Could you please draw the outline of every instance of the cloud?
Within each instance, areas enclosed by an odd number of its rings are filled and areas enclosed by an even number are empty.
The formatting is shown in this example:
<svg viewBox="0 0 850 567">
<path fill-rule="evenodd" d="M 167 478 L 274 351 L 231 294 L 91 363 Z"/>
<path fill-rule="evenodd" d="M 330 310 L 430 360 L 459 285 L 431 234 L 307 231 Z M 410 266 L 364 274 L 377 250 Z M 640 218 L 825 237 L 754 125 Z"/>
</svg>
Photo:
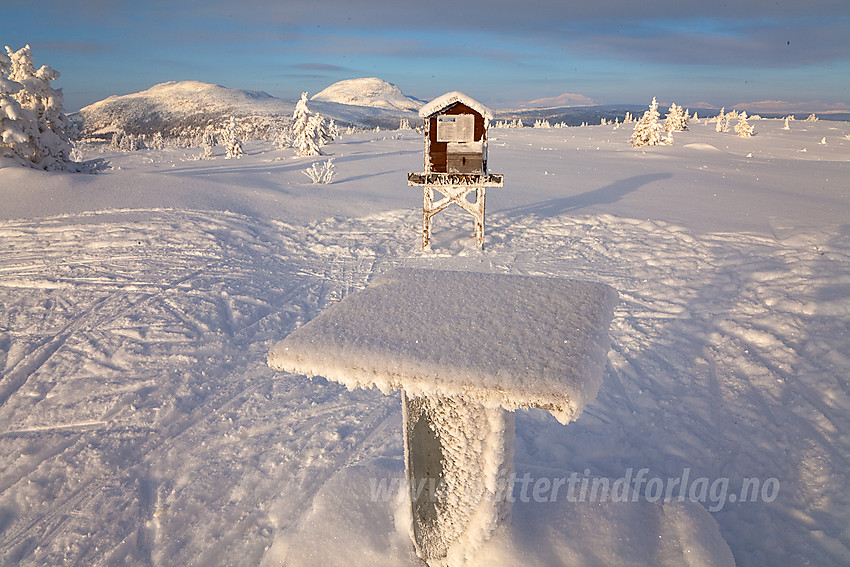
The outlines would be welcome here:
<svg viewBox="0 0 850 567">
<path fill-rule="evenodd" d="M 533 100 L 527 103 L 527 107 L 546 108 L 570 106 L 591 106 L 595 104 L 593 100 L 584 95 L 572 93 L 564 93 L 555 97 L 543 98 Z"/>
<path fill-rule="evenodd" d="M 111 49 L 111 47 L 103 44 L 88 42 L 62 41 L 39 41 L 33 43 L 33 48 L 39 50 L 52 50 L 66 52 L 73 52 L 81 54 L 88 54 L 105 52 Z"/>
<path fill-rule="evenodd" d="M 331 64 L 308 62 L 306 63 L 300 63 L 291 66 L 294 68 L 307 71 L 352 71 L 349 68 Z"/>
</svg>

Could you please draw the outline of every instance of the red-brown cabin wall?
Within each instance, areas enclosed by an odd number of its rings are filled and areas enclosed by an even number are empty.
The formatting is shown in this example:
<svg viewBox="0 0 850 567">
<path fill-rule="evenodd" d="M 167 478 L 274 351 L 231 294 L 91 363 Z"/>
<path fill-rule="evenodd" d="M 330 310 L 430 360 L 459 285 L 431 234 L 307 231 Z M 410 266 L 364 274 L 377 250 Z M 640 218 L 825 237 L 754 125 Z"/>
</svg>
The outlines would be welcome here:
<svg viewBox="0 0 850 567">
<path fill-rule="evenodd" d="M 458 102 L 448 108 L 441 111 L 431 116 L 427 120 L 428 130 L 426 134 L 429 138 L 426 150 L 430 154 L 425 156 L 426 164 L 430 163 L 430 168 L 425 167 L 428 171 L 436 173 L 446 173 L 448 168 L 447 157 L 448 142 L 437 142 L 437 117 L 441 115 L 449 115 L 472 114 L 474 117 L 474 132 L 473 137 L 476 142 L 481 141 L 486 134 L 485 124 L 485 120 L 484 116 L 464 104 Z"/>
</svg>

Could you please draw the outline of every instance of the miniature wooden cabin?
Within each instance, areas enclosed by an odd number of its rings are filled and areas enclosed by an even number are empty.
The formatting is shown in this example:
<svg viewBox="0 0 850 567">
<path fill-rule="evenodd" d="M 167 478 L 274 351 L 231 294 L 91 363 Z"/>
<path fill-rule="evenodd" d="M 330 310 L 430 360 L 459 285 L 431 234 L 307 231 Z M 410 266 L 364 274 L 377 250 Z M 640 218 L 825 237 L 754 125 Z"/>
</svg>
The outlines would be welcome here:
<svg viewBox="0 0 850 567">
<path fill-rule="evenodd" d="M 504 177 L 499 174 L 489 174 L 487 170 L 487 129 L 489 121 L 493 116 L 492 111 L 482 104 L 463 93 L 454 91 L 441 96 L 422 107 L 419 112 L 424 121 L 425 136 L 424 173 L 408 173 L 408 186 L 423 186 L 423 249 L 429 248 L 432 217 L 453 202 L 465 209 L 475 218 L 475 234 L 477 247 L 483 247 L 484 227 L 485 187 L 502 187 Z M 435 188 L 446 196 L 435 203 L 432 198 Z M 469 202 L 465 196 L 472 191 L 476 192 L 475 202 Z"/>
<path fill-rule="evenodd" d="M 425 171 L 429 173 L 474 173 L 483 174 L 487 172 L 487 153 L 486 122 L 491 118 L 486 111 L 478 110 L 458 101 L 425 117 L 426 140 L 425 149 Z"/>
</svg>

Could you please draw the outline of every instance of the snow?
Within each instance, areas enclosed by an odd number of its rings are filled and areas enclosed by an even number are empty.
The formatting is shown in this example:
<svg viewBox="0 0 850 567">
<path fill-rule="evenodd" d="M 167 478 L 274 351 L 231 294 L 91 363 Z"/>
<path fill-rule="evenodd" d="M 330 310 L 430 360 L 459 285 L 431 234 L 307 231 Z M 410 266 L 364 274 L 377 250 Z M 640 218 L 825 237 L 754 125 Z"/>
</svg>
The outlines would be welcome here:
<svg viewBox="0 0 850 567">
<path fill-rule="evenodd" d="M 259 123 L 276 124 L 291 118 L 297 101 L 277 98 L 264 92 L 237 89 L 195 81 L 164 82 L 137 93 L 113 96 L 80 109 L 79 114 L 85 125 L 84 131 L 89 134 L 106 134 L 118 131 L 150 133 L 156 131 L 179 133 L 192 128 L 202 130 L 209 123 L 225 124 L 230 116 L 249 117 Z M 316 99 L 311 102 L 310 109 L 337 121 L 358 124 L 368 123 L 372 126 L 389 124 L 398 125 L 400 116 L 414 116 L 415 109 L 408 109 L 403 102 L 384 93 L 390 102 L 386 105 L 376 103 L 358 107 L 353 99 L 347 104 Z M 349 95 L 364 103 L 368 102 L 369 94 L 352 90 Z"/>
<path fill-rule="evenodd" d="M 196 160 L 201 149 L 92 154 L 109 160 L 113 168 L 95 176 L 38 171 L 0 163 L 0 564 L 299 564 L 327 563 L 416 565 L 395 500 L 372 500 L 361 479 L 398 478 L 402 453 L 400 397 L 272 371 L 266 364 L 267 351 L 283 337 L 394 268 L 442 269 L 600 281 L 619 291 L 603 385 L 578 420 L 565 427 L 541 409 L 516 411 L 515 469 L 534 482 L 514 484 L 513 518 L 478 551 L 479 564 L 579 565 L 644 563 L 728 565 L 730 549 L 737 565 L 831 565 L 850 562 L 850 436 L 850 360 L 847 353 L 850 256 L 850 197 L 847 192 L 850 123 L 797 121 L 789 132 L 780 120 L 758 120 L 754 137 L 744 139 L 695 121 L 668 146 L 632 149 L 629 127 L 490 130 L 490 159 L 511 183 L 490 197 L 485 250 L 476 250 L 464 211 L 440 213 L 429 253 L 420 252 L 421 192 L 405 185 L 406 173 L 421 166 L 422 139 L 416 134 L 358 133 L 326 146 L 340 175 L 332 185 L 313 185 L 301 172 L 316 160 L 248 141 L 242 160 Z M 644 481 L 636 503 L 521 499 L 543 479 L 622 479 L 630 468 L 652 479 L 681 481 L 687 469 L 694 498 L 649 501 L 655 485 Z M 739 497 L 746 478 L 781 489 L 742 502 Z"/>
<path fill-rule="evenodd" d="M 361 78 L 339 81 L 312 96 L 310 100 L 332 102 L 348 105 L 353 105 L 391 110 L 410 111 L 415 112 L 422 106 L 422 102 L 405 95 L 397 86 L 377 78 Z"/>
<path fill-rule="evenodd" d="M 547 408 L 565 424 L 577 418 L 584 406 L 597 395 L 609 341 L 607 332 L 618 294 L 605 284 L 551 278 L 422 269 L 397 270 L 375 279 L 365 290 L 332 307 L 275 345 L 268 356 L 272 369 L 330 378 L 351 388 L 376 386 L 387 394 L 392 389 L 403 389 L 410 395 L 467 398 L 485 406 L 512 410 L 531 407 Z M 493 333 L 498 329 L 506 329 L 497 337 Z"/>
<path fill-rule="evenodd" d="M 492 110 L 470 96 L 458 91 L 451 91 L 434 99 L 423 106 L 419 110 L 420 117 L 425 118 L 430 116 L 442 110 L 455 103 L 461 103 L 471 108 L 489 120 L 492 120 L 494 115 Z"/>
</svg>

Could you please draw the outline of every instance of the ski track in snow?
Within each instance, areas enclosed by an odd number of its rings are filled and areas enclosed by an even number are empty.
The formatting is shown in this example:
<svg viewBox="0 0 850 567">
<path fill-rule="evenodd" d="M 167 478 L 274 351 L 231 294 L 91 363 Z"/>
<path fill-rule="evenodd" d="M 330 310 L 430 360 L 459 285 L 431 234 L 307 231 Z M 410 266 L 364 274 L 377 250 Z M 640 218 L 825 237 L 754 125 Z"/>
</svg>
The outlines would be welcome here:
<svg viewBox="0 0 850 567">
<path fill-rule="evenodd" d="M 517 464 L 553 471 L 580 471 L 619 479 L 627 468 L 649 467 L 651 476 L 680 477 L 687 466 L 692 477 L 729 478 L 730 494 L 747 478 L 779 478 L 782 492 L 774 502 L 730 503 L 713 514 L 740 565 L 847 563 L 848 533 L 827 533 L 821 526 L 850 526 L 850 496 L 846 493 L 850 448 L 850 359 L 846 343 L 850 297 L 850 235 L 826 231 L 781 240 L 759 234 L 696 234 L 674 224 L 601 215 L 577 217 L 490 216 L 485 251 L 471 250 L 467 216 L 446 210 L 435 226 L 433 253 L 418 252 L 419 216 L 416 211 L 394 211 L 356 219 L 330 219 L 302 226 L 226 213 L 157 209 L 108 211 L 0 223 L 0 463 L 0 564 L 145 565 L 275 564 L 277 540 L 309 509 L 314 494 L 336 471 L 357 460 L 402 454 L 400 400 L 374 391 L 348 391 L 332 382 L 274 373 L 264 363 L 270 345 L 387 269 L 403 265 L 602 280 L 620 291 L 606 379 L 597 399 L 566 429 L 541 410 L 521 411 L 517 418 Z"/>
</svg>

